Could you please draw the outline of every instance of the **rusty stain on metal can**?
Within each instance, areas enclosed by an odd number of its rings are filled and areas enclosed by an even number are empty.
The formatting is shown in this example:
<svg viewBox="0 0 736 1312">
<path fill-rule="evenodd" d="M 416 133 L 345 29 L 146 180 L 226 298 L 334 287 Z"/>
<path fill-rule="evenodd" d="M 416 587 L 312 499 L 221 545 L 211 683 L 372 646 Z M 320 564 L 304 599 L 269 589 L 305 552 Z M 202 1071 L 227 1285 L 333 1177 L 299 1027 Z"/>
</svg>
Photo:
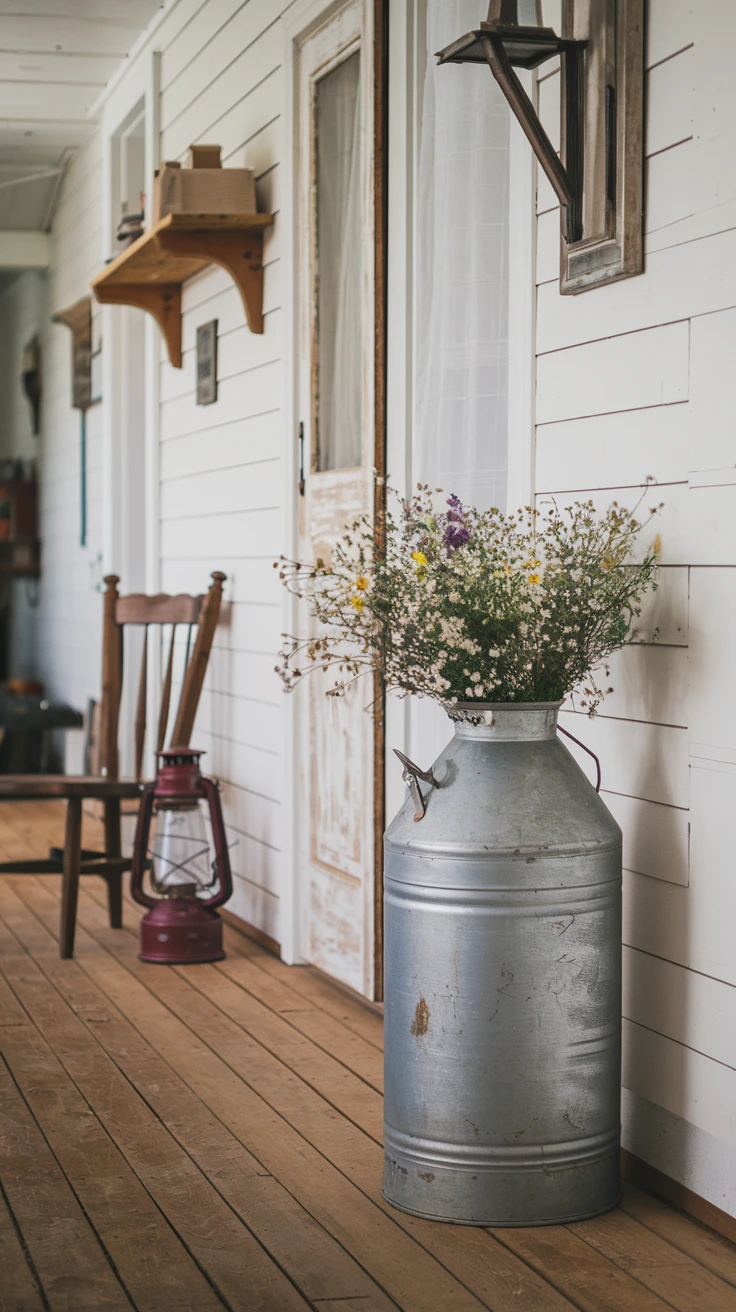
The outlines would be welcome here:
<svg viewBox="0 0 736 1312">
<path fill-rule="evenodd" d="M 424 997 L 420 995 L 420 999 L 417 1004 L 413 1021 L 410 1028 L 411 1034 L 416 1037 L 421 1037 L 427 1033 L 429 1027 L 430 1013 L 429 1008 Z"/>
</svg>

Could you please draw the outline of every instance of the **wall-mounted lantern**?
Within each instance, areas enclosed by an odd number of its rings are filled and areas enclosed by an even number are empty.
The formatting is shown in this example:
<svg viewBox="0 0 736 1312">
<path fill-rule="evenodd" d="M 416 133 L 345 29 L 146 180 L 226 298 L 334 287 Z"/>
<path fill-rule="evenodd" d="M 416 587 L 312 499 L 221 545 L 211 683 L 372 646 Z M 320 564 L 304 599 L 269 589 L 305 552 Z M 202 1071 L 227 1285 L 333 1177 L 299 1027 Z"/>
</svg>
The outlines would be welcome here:
<svg viewBox="0 0 736 1312">
<path fill-rule="evenodd" d="M 526 135 L 560 203 L 562 229 L 560 291 L 570 294 L 643 271 L 643 138 L 644 0 L 562 0 L 562 37 L 551 28 L 518 24 L 518 0 L 490 0 L 487 20 L 437 54 L 438 63 L 487 63 Z M 561 61 L 561 150 L 558 156 L 514 68 L 533 69 L 557 55 Z"/>
</svg>

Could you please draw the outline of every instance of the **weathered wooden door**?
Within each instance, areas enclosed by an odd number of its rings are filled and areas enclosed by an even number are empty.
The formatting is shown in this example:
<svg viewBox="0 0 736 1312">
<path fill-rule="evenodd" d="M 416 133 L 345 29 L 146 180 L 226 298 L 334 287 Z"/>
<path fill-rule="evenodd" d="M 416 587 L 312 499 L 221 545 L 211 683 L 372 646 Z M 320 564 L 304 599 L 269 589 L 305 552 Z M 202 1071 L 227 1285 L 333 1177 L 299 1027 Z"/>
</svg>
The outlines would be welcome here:
<svg viewBox="0 0 736 1312">
<path fill-rule="evenodd" d="M 374 423 L 374 228 L 372 133 L 373 77 L 369 3 L 351 0 L 301 42 L 299 50 L 299 326 L 299 401 L 304 440 L 303 494 L 299 498 L 299 545 L 301 558 L 329 557 L 334 543 L 349 522 L 373 509 Z M 364 679 L 339 698 L 324 695 L 334 680 L 322 674 L 311 676 L 299 690 L 299 759 L 297 780 L 303 956 L 368 996 L 373 996 L 374 882 L 373 723 L 366 709 L 374 697 L 372 684 Z"/>
</svg>

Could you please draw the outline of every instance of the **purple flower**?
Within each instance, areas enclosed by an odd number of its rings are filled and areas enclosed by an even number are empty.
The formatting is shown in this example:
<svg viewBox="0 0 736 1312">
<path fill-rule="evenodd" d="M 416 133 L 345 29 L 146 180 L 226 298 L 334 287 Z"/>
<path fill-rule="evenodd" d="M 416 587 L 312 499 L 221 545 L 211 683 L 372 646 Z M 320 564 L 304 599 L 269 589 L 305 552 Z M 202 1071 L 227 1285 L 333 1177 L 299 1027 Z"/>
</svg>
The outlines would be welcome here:
<svg viewBox="0 0 736 1312">
<path fill-rule="evenodd" d="M 450 508 L 446 516 L 446 525 L 443 540 L 444 545 L 448 552 L 452 552 L 467 543 L 470 537 L 470 531 L 465 522 L 465 513 L 464 508 L 459 498 L 454 494 L 448 498 L 447 503 Z"/>
</svg>

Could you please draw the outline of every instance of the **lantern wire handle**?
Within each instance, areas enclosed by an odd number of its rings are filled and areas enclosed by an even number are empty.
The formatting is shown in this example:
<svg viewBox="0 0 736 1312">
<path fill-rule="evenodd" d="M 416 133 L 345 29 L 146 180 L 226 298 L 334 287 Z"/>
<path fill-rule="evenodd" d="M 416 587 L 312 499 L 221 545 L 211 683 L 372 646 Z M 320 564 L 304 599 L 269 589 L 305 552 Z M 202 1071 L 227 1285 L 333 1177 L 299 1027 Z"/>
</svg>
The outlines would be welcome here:
<svg viewBox="0 0 736 1312">
<path fill-rule="evenodd" d="M 175 862 L 163 855 L 156 853 L 149 847 L 146 852 L 152 867 L 155 862 L 166 863 L 168 867 L 166 874 L 168 876 L 178 871 L 184 870 L 188 863 L 208 854 L 210 849 L 209 844 L 195 853 L 188 855 L 183 862 Z M 219 876 L 216 860 L 213 864 L 213 877 L 209 885 L 203 887 L 211 887 Z M 152 882 L 156 888 L 162 887 L 162 879 L 157 879 L 151 871 Z M 239 839 L 235 839 L 227 843 L 227 851 L 239 845 Z"/>
</svg>

